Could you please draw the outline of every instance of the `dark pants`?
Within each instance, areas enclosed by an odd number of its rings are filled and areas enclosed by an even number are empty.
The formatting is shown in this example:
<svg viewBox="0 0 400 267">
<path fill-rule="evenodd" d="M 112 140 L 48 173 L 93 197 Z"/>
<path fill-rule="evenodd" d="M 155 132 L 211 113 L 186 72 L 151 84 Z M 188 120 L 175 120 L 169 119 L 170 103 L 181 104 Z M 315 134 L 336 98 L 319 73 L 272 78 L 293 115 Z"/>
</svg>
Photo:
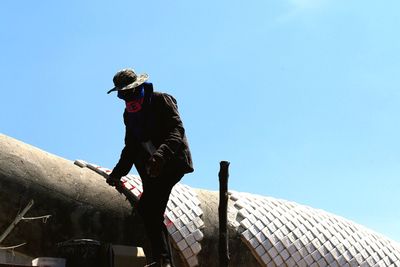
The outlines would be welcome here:
<svg viewBox="0 0 400 267">
<path fill-rule="evenodd" d="M 152 253 L 152 260 L 158 262 L 162 259 L 162 260 L 172 261 L 171 257 L 170 247 L 168 241 L 168 232 L 164 222 L 164 214 L 169 197 L 170 194 L 173 187 L 183 176 L 183 174 L 178 174 L 171 172 L 166 172 L 157 177 L 153 178 L 143 175 L 141 177 L 143 185 L 143 193 L 137 207 L 139 213 L 143 220 L 147 236 L 150 242 Z"/>
</svg>

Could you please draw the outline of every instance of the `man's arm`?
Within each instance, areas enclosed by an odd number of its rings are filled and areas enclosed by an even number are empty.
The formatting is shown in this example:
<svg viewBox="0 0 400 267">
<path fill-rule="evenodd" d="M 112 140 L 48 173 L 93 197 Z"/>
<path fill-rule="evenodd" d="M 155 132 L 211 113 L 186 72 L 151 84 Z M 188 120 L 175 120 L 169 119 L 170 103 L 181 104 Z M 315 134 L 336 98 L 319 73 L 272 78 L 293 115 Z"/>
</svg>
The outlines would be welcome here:
<svg viewBox="0 0 400 267">
<path fill-rule="evenodd" d="M 121 179 L 121 177 L 127 175 L 131 169 L 134 163 L 135 151 L 136 150 L 133 143 L 131 139 L 131 134 L 129 128 L 126 126 L 125 133 L 125 145 L 121 153 L 120 158 L 118 162 L 110 175 L 110 181 L 112 184 L 112 180 L 117 181 Z M 125 112 L 124 114 L 124 119 L 125 125 L 126 125 L 125 118 Z"/>
</svg>

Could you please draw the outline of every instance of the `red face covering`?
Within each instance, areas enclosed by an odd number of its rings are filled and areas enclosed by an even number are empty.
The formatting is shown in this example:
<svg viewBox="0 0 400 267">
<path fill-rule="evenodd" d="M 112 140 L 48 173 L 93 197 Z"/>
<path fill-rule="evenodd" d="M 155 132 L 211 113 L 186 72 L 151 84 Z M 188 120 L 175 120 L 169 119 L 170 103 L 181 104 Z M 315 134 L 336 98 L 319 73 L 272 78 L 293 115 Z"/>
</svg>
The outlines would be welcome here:
<svg viewBox="0 0 400 267">
<path fill-rule="evenodd" d="M 142 109 L 142 105 L 144 100 L 144 98 L 138 98 L 140 99 L 135 99 L 131 101 L 127 102 L 129 101 L 124 102 L 126 103 L 126 108 L 127 112 L 131 113 L 133 112 L 137 112 L 141 110 Z"/>
<path fill-rule="evenodd" d="M 144 87 L 142 86 L 138 88 L 135 88 L 135 90 L 125 92 L 121 91 L 118 92 L 118 96 L 119 98 L 124 100 L 126 105 L 126 111 L 130 113 L 134 113 L 139 111 L 143 108 L 142 107 L 144 100 Z"/>
</svg>

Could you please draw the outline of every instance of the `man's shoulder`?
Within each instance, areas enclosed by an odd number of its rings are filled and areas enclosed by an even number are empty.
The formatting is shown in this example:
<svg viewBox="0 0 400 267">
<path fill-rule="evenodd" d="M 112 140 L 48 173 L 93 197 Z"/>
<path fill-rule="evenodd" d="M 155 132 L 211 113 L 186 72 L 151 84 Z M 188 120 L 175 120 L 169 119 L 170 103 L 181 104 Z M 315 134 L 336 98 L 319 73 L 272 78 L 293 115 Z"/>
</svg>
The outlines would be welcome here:
<svg viewBox="0 0 400 267">
<path fill-rule="evenodd" d="M 168 93 L 165 92 L 155 91 L 153 92 L 153 96 L 160 97 L 169 97 L 174 98 L 173 96 Z"/>
<path fill-rule="evenodd" d="M 158 92 L 154 91 L 153 93 L 153 97 L 156 101 L 161 102 L 166 102 L 167 104 L 171 102 L 172 101 L 176 106 L 177 102 L 176 99 L 171 95 L 167 93 L 163 92 Z"/>
</svg>

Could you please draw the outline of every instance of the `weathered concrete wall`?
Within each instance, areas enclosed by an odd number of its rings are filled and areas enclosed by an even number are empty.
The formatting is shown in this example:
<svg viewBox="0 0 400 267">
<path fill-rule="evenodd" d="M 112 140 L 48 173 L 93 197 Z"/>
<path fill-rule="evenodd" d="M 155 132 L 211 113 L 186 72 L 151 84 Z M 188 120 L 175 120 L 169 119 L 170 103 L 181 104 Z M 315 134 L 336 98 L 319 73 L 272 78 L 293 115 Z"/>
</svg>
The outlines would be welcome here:
<svg viewBox="0 0 400 267">
<path fill-rule="evenodd" d="M 12 245 L 27 242 L 20 250 L 34 256 L 45 256 L 51 252 L 56 243 L 77 238 L 91 238 L 107 242 L 130 245 L 143 243 L 143 231 L 139 218 L 132 217 L 130 204 L 112 188 L 106 184 L 103 177 L 87 169 L 80 168 L 69 161 L 13 139 L 4 135 L 0 135 L 0 235 L 4 231 L 22 209 L 33 199 L 35 204 L 24 217 L 29 217 L 47 215 L 52 215 L 45 225 L 41 220 L 29 221 L 21 221 L 8 237 L 3 241 L 2 246 Z"/>
<path fill-rule="evenodd" d="M 28 242 L 17 250 L 32 256 L 52 256 L 55 252 L 54 247 L 57 243 L 73 239 L 87 238 L 117 244 L 135 246 L 146 246 L 143 226 L 139 217 L 132 214 L 132 209 L 128 201 L 113 188 L 106 184 L 104 177 L 89 169 L 76 166 L 73 162 L 54 155 L 4 135 L 0 134 L 0 235 L 32 198 L 36 203 L 24 217 L 30 217 L 46 215 L 52 215 L 46 224 L 39 220 L 25 222 L 21 221 L 6 239 L 2 242 L 1 246 L 9 246 Z M 205 218 L 204 238 L 201 242 L 202 249 L 199 258 L 199 266 L 218 266 L 218 213 L 218 194 L 204 190 L 198 190 L 199 197 Z M 255 262 L 249 251 L 240 240 L 238 234 L 232 229 L 231 247 L 243 249 L 243 253 L 235 253 L 231 255 L 235 261 L 246 262 Z M 179 266 L 186 266 L 184 262 L 175 250 L 175 263 Z"/>
<path fill-rule="evenodd" d="M 40 221 L 21 222 L 1 245 L 5 246 L 29 242 L 19 250 L 33 256 L 50 256 L 56 243 L 72 239 L 89 238 L 114 244 L 143 246 L 145 240 L 143 228 L 140 219 L 132 215 L 130 204 L 111 187 L 106 184 L 103 177 L 92 170 L 76 166 L 71 162 L 0 134 L 0 235 L 32 198 L 36 203 L 25 216 L 53 215 L 45 225 Z M 288 201 L 245 193 L 231 191 L 228 204 L 229 239 L 231 266 L 264 266 L 268 267 L 285 266 L 400 266 L 400 245 L 393 241 L 360 225 L 330 213 Z M 179 184 L 174 189 L 169 204 L 177 204 L 166 207 L 166 223 L 176 249 L 184 259 L 177 262 L 177 266 L 218 266 L 218 192 L 195 189 Z M 193 237 L 201 231 L 201 236 L 193 244 Z M 190 233 L 190 224 L 196 224 L 197 229 Z M 194 212 L 196 216 L 189 217 Z"/>
</svg>

